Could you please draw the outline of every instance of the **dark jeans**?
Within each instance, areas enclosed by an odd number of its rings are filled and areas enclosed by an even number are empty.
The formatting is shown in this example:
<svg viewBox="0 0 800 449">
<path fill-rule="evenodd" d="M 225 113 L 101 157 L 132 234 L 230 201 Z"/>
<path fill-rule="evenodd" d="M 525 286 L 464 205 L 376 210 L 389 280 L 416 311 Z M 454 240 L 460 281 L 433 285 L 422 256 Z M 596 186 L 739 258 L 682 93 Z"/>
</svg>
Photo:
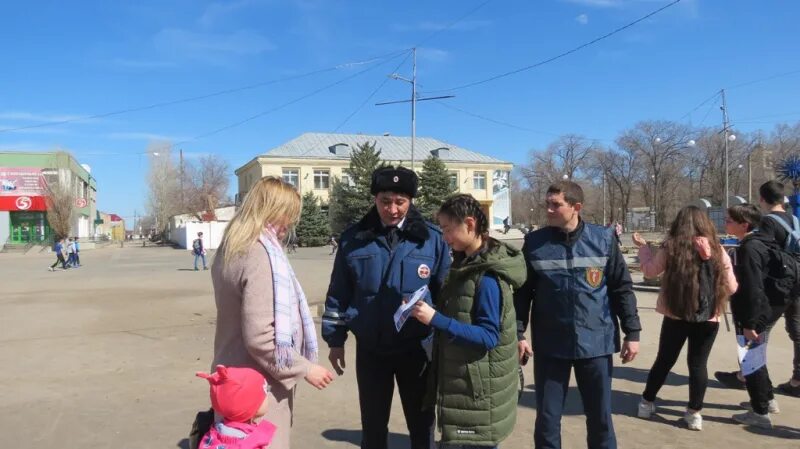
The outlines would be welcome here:
<svg viewBox="0 0 800 449">
<path fill-rule="evenodd" d="M 797 381 L 800 381 L 800 298 L 797 298 L 788 305 L 783 315 L 785 319 L 785 327 L 788 334 L 793 343 L 793 348 L 794 352 L 793 359 L 793 369 L 792 378 Z"/>
<path fill-rule="evenodd" d="M 588 359 L 570 360 L 541 356 L 534 352 L 534 379 L 536 387 L 537 416 L 535 424 L 534 441 L 536 449 L 561 449 L 561 421 L 563 410 L 569 387 L 570 374 L 573 368 L 586 415 L 588 449 L 617 449 L 617 444 L 611 414 L 611 384 L 613 364 L 611 355 Z"/>
<path fill-rule="evenodd" d="M 755 412 L 763 415 L 768 413 L 768 405 L 769 401 L 774 399 L 774 394 L 772 382 L 770 378 L 766 363 L 764 366 L 749 375 L 745 376 L 745 383 L 752 407 Z M 759 339 L 766 345 L 769 339 L 769 334 L 777 321 L 787 310 L 786 306 L 780 307 L 773 307 L 771 316 L 766 330 L 759 335 Z M 741 335 L 741 329 L 737 329 L 737 335 Z"/>
<path fill-rule="evenodd" d="M 642 395 L 644 399 L 651 402 L 655 400 L 659 391 L 664 384 L 669 373 L 677 361 L 684 344 L 688 340 L 688 351 L 687 360 L 689 371 L 689 399 L 688 408 L 697 411 L 702 409 L 708 381 L 707 362 L 719 329 L 719 322 L 708 322 L 695 323 L 664 317 L 662 323 L 657 357 L 648 375 L 646 387 Z"/>
<path fill-rule="evenodd" d="M 387 355 L 377 353 L 356 347 L 356 370 L 362 426 L 361 449 L 386 449 L 388 444 L 388 425 L 395 382 L 396 380 L 411 442 L 411 449 L 434 449 L 434 407 L 423 410 L 423 402 L 426 392 L 429 364 L 423 348 L 419 345 L 413 349 L 404 352 Z"/>
<path fill-rule="evenodd" d="M 57 261 L 52 264 L 50 268 L 55 268 L 60 262 L 62 265 L 62 269 L 67 269 L 67 263 L 62 254 L 58 252 L 57 257 Z"/>
</svg>

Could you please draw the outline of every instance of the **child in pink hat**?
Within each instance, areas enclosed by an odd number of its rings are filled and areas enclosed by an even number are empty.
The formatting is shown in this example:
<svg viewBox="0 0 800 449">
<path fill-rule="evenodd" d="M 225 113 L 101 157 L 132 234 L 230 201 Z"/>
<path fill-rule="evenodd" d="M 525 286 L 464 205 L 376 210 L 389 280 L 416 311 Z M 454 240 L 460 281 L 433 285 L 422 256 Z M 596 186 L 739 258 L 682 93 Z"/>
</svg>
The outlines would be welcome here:
<svg viewBox="0 0 800 449">
<path fill-rule="evenodd" d="M 267 382 L 263 375 L 250 368 L 237 368 L 218 365 L 214 374 L 198 372 L 197 376 L 207 379 L 210 384 L 210 395 L 212 406 L 217 415 L 222 416 L 222 421 L 216 422 L 205 435 L 199 444 L 200 449 L 223 447 L 227 449 L 265 449 L 270 443 L 276 430 L 275 426 L 263 418 L 267 410 L 267 393 L 269 389 Z"/>
</svg>

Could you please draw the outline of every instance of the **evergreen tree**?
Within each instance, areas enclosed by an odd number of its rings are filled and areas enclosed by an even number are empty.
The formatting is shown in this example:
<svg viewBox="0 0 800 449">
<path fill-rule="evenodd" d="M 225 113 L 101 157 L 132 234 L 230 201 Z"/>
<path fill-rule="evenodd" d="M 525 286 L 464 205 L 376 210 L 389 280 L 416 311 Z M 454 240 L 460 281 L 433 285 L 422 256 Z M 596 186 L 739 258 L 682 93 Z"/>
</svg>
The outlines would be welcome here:
<svg viewBox="0 0 800 449">
<path fill-rule="evenodd" d="M 303 205 L 300 220 L 296 228 L 296 232 L 299 244 L 306 247 L 315 246 L 322 246 L 327 244 L 330 234 L 330 229 L 327 214 L 321 209 L 319 198 L 314 195 L 313 192 L 308 192 L 303 197 Z"/>
<path fill-rule="evenodd" d="M 385 165 L 380 158 L 380 150 L 376 150 L 375 143 L 365 142 L 352 151 L 349 169 L 345 170 L 351 181 L 348 185 L 337 179 L 334 180 L 330 196 L 329 216 L 331 229 L 338 234 L 357 221 L 367 213 L 374 203 L 372 194 L 370 192 L 372 172 Z"/>
<path fill-rule="evenodd" d="M 434 215 L 446 198 L 456 192 L 452 187 L 450 183 L 450 175 L 444 162 L 439 158 L 432 155 L 424 160 L 422 170 L 419 175 L 420 181 L 419 194 L 415 204 L 418 208 L 424 217 L 430 220 L 434 220 Z"/>
</svg>

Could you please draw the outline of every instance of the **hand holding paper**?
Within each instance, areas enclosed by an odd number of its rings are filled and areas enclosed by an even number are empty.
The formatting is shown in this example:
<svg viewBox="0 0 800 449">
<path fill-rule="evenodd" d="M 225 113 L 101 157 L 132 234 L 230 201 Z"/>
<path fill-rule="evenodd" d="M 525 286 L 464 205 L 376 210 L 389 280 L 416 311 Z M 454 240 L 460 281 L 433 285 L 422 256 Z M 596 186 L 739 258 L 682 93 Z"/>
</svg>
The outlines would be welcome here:
<svg viewBox="0 0 800 449">
<path fill-rule="evenodd" d="M 426 284 L 413 293 L 406 303 L 402 304 L 397 310 L 394 315 L 394 320 L 396 329 L 399 333 L 409 316 L 411 316 L 415 304 L 423 298 L 428 292 L 428 288 Z"/>
</svg>

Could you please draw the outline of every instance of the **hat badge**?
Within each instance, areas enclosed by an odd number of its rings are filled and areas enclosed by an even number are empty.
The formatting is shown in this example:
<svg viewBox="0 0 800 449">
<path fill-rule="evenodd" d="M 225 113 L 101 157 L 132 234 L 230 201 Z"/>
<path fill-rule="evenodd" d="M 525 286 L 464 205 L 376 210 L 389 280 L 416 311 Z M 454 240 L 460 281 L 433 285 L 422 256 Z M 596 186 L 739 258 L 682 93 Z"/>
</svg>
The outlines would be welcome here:
<svg viewBox="0 0 800 449">
<path fill-rule="evenodd" d="M 394 183 L 398 183 L 399 182 L 399 178 L 398 176 L 394 176 L 393 181 Z"/>
</svg>

